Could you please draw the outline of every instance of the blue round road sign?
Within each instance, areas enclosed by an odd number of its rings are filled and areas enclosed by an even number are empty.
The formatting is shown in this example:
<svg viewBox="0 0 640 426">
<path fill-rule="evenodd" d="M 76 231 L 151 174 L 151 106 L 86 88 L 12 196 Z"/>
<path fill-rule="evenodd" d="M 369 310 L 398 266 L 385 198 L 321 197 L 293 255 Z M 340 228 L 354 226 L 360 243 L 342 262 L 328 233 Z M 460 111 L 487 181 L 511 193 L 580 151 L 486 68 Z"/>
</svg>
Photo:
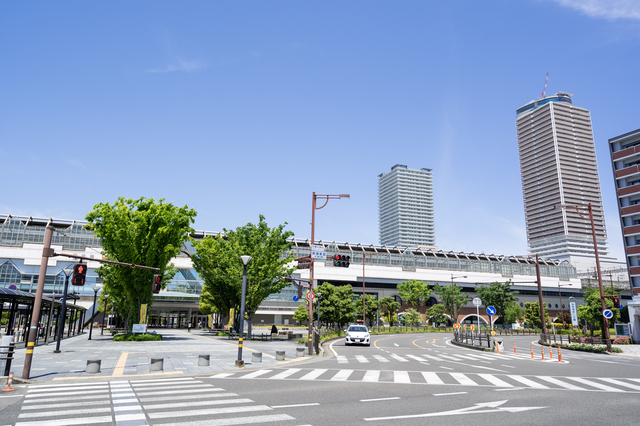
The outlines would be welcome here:
<svg viewBox="0 0 640 426">
<path fill-rule="evenodd" d="M 8 289 L 13 290 L 17 290 L 17 286 L 12 284 L 12 285 L 9 286 Z"/>
<path fill-rule="evenodd" d="M 603 312 L 603 316 L 608 319 L 611 319 L 613 316 L 613 312 L 609 309 L 605 309 Z"/>
<path fill-rule="evenodd" d="M 495 315 L 496 313 L 496 308 L 493 306 L 488 306 L 486 309 L 487 314 L 490 315 Z"/>
<path fill-rule="evenodd" d="M 293 301 L 296 302 L 299 300 L 298 296 L 296 295 L 297 296 L 293 296 Z"/>
</svg>

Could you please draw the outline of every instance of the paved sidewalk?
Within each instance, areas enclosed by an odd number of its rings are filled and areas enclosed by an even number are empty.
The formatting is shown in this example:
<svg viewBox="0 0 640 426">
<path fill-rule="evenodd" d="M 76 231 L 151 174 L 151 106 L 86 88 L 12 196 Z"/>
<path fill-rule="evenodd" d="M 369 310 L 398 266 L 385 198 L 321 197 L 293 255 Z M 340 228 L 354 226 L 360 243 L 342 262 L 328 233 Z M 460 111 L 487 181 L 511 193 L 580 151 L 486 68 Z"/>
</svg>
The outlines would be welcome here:
<svg viewBox="0 0 640 426">
<path fill-rule="evenodd" d="M 159 374 L 163 375 L 208 373 L 236 369 L 235 364 L 238 353 L 238 342 L 222 337 L 213 336 L 201 330 L 192 329 L 190 333 L 183 329 L 153 329 L 163 336 L 163 341 L 141 342 L 114 342 L 110 334 L 102 336 L 94 331 L 92 340 L 88 340 L 88 333 L 65 339 L 61 343 L 61 353 L 54 354 L 55 341 L 48 346 L 35 346 L 30 378 L 37 381 L 47 381 L 71 378 L 120 377 Z M 296 357 L 296 348 L 304 347 L 293 341 L 245 341 L 243 347 L 243 358 L 247 368 L 274 367 L 317 358 L 312 356 Z M 25 354 L 25 348 L 16 350 L 16 355 L 11 368 L 16 378 L 22 377 Z M 101 372 L 96 374 L 85 373 L 87 360 L 101 360 Z M 164 358 L 164 372 L 149 371 L 151 358 Z M 198 355 L 210 355 L 210 367 L 198 367 Z M 262 352 L 262 363 L 252 363 L 252 352 Z M 285 351 L 285 361 L 275 361 L 276 351 Z"/>
</svg>

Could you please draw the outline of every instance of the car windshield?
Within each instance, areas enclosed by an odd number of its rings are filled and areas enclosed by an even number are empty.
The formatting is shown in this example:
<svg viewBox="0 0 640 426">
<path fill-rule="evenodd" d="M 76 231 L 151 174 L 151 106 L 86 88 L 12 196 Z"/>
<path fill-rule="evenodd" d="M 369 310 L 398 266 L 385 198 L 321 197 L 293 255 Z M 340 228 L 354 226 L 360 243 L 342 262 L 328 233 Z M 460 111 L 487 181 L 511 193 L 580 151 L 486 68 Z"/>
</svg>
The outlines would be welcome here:
<svg viewBox="0 0 640 426">
<path fill-rule="evenodd" d="M 348 330 L 348 331 L 353 332 L 367 332 L 367 331 L 366 327 L 362 326 L 350 326 Z"/>
</svg>

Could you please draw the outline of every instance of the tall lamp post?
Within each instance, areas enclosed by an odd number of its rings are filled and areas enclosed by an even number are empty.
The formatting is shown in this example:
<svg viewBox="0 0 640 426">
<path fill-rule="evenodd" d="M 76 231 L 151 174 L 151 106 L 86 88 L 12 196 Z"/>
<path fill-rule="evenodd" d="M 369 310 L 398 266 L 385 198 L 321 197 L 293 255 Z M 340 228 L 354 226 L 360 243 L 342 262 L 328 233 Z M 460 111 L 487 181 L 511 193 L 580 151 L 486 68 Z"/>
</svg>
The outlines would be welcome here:
<svg viewBox="0 0 640 426">
<path fill-rule="evenodd" d="M 90 331 L 89 335 L 88 340 L 92 340 L 92 338 L 93 318 L 95 317 L 95 313 L 97 296 L 97 292 L 99 291 L 99 287 L 95 286 L 93 288 L 94 293 L 93 308 L 93 309 L 90 320 Z"/>
<path fill-rule="evenodd" d="M 453 274 L 451 274 L 452 290 L 452 301 L 453 309 L 454 321 L 454 325 L 457 324 L 457 309 L 455 301 L 455 295 L 454 288 L 455 284 L 454 283 L 454 279 L 463 278 L 467 278 L 467 276 L 460 276 L 456 277 L 455 278 Z"/>
<path fill-rule="evenodd" d="M 595 257 L 598 279 L 599 288 L 600 292 L 601 306 L 603 313 L 604 329 L 607 351 L 611 353 L 611 345 L 608 320 L 604 315 L 604 311 L 606 310 L 605 299 L 603 288 L 602 277 L 599 259 L 598 247 L 593 214 L 592 204 L 588 202 L 588 205 L 575 205 L 559 204 L 555 206 L 565 209 L 569 208 L 574 209 L 581 218 L 590 221 L 594 248 Z M 579 210 L 588 210 L 588 219 L 581 214 Z"/>
<path fill-rule="evenodd" d="M 58 333 L 56 345 L 56 350 L 55 348 L 54 353 L 60 353 L 60 344 L 61 338 L 64 332 L 64 327 L 66 316 L 66 306 L 68 291 L 69 280 L 71 275 L 73 274 L 73 270 L 65 269 L 63 271 L 66 277 L 63 293 L 62 304 L 59 315 L 58 326 Z"/>
<path fill-rule="evenodd" d="M 239 334 L 238 353 L 238 357 L 235 363 L 236 367 L 244 367 L 244 362 L 242 358 L 243 339 L 244 325 L 244 319 L 246 287 L 247 271 L 247 267 L 252 258 L 252 256 L 244 255 L 239 257 L 242 262 L 243 266 L 242 286 L 241 303 L 239 321 Z"/>
<path fill-rule="evenodd" d="M 102 322 L 101 331 L 101 335 L 103 335 L 103 333 L 105 325 L 105 316 L 107 308 L 107 303 L 108 295 L 103 292 L 104 298 L 104 306 Z"/>
<path fill-rule="evenodd" d="M 331 199 L 351 198 L 349 194 L 340 194 L 336 195 L 322 194 L 317 194 L 313 191 L 312 198 L 312 210 L 311 233 L 311 246 L 315 245 L 315 211 L 324 208 Z M 313 355 L 313 350 L 312 340 L 313 336 L 313 303 L 309 303 L 309 316 L 308 339 L 308 355 Z M 310 264 L 310 274 L 309 291 L 313 292 L 314 284 L 314 260 L 312 256 Z M 325 200 L 325 202 L 321 207 L 317 207 L 317 199 Z"/>
</svg>

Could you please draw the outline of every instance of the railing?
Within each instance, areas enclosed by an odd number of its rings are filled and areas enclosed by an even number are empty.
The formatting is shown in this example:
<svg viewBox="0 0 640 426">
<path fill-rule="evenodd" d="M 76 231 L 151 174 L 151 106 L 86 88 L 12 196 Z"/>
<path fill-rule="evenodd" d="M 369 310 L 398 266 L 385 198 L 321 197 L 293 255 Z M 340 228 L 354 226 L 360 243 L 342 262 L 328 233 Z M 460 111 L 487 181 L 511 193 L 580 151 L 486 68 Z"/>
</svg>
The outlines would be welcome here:
<svg viewBox="0 0 640 426">
<path fill-rule="evenodd" d="M 607 340 L 600 337 L 578 336 L 565 335 L 559 334 L 560 335 L 546 334 L 540 334 L 540 342 L 545 344 L 558 343 L 561 345 L 565 343 L 573 343 L 595 345 L 607 345 Z M 608 340 L 612 343 L 613 339 Z"/>
<path fill-rule="evenodd" d="M 454 341 L 458 343 L 481 347 L 485 346 L 489 349 L 491 349 L 492 339 L 489 333 L 476 332 L 464 330 L 454 330 Z"/>
<path fill-rule="evenodd" d="M 6 362 L 4 372 L 4 376 L 9 376 L 10 371 L 14 353 L 15 353 L 15 343 L 11 343 L 7 346 L 0 346 L 0 356 L 1 354 L 0 360 L 4 360 Z"/>
</svg>

